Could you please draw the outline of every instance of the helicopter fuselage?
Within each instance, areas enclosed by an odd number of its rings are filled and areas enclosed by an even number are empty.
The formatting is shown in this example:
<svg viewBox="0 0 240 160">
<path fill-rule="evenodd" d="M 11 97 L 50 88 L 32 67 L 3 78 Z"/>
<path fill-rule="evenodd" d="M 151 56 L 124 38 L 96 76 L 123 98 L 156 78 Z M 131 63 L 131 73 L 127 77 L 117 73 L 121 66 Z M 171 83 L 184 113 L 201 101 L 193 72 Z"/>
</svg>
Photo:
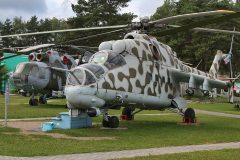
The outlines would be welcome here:
<svg viewBox="0 0 240 160">
<path fill-rule="evenodd" d="M 33 93 L 50 93 L 53 91 L 63 91 L 63 87 L 66 83 L 66 77 L 67 73 L 61 72 L 51 69 L 51 67 L 56 67 L 65 69 L 69 69 L 68 68 L 67 64 L 63 64 L 61 58 L 57 52 L 52 51 L 48 51 L 48 53 L 39 53 L 35 55 L 34 56 L 35 53 L 28 55 L 32 58 L 30 62 L 24 62 L 19 64 L 16 68 L 15 72 L 14 72 L 12 77 L 14 84 L 17 89 L 22 89 L 28 92 Z M 75 62 L 72 57 L 71 64 L 75 63 Z M 36 57 L 35 60 L 33 57 Z"/>
<path fill-rule="evenodd" d="M 190 81 L 188 75 L 192 76 L 194 81 L 194 86 L 204 90 L 211 90 L 211 80 L 215 81 L 215 74 L 218 70 L 220 61 L 216 61 L 215 68 L 210 69 L 210 74 L 201 71 L 186 65 L 178 59 L 175 52 L 168 46 L 159 42 L 155 38 L 142 34 L 127 34 L 123 40 L 105 42 L 100 45 L 99 49 L 100 51 L 94 54 L 87 65 L 81 65 L 73 69 L 71 75 L 69 74 L 65 90 L 68 106 L 69 108 L 86 109 L 93 107 L 102 108 L 110 108 L 116 106 L 131 106 L 143 109 L 156 109 L 160 110 L 172 106 L 174 99 L 178 100 L 180 96 L 180 82 Z M 174 75 L 176 71 L 182 75 L 186 74 L 188 76 L 178 76 Z M 90 66 L 94 66 L 95 65 L 98 71 L 92 71 Z M 226 85 L 225 82 L 219 82 L 221 87 Z M 180 101 L 184 101 L 180 97 Z M 91 75 L 90 77 L 86 75 Z"/>
</svg>

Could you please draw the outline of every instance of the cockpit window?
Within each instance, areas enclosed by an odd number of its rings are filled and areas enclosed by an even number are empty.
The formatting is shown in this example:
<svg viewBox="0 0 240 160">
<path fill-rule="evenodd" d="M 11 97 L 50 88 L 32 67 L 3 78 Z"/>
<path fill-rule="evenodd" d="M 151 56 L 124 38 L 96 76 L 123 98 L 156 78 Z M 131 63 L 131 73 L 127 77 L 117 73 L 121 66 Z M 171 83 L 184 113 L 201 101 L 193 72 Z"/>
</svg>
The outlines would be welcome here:
<svg viewBox="0 0 240 160">
<path fill-rule="evenodd" d="M 87 71 L 85 71 L 86 75 L 85 83 L 83 84 L 87 85 L 95 83 L 96 81 L 93 75 Z"/>
<path fill-rule="evenodd" d="M 82 79 L 84 78 L 83 71 L 79 69 L 77 69 L 73 71 L 73 74 L 77 77 L 75 78 Z"/>
<path fill-rule="evenodd" d="M 107 53 L 103 52 L 100 52 L 96 53 L 93 57 L 92 61 L 97 64 L 103 64 L 107 61 L 108 55 Z"/>
<path fill-rule="evenodd" d="M 107 62 L 110 66 L 109 65 L 109 69 L 112 69 L 117 67 L 122 66 L 127 63 L 125 61 L 124 59 L 121 55 L 113 53 L 111 54 L 109 54 Z"/>
<path fill-rule="evenodd" d="M 100 76 L 104 74 L 104 70 L 100 65 L 94 64 L 85 64 L 81 66 L 85 68 L 86 68 L 92 72 L 98 79 L 102 77 Z"/>
<path fill-rule="evenodd" d="M 96 82 L 96 80 L 93 74 L 86 70 L 82 68 L 80 69 L 76 69 L 74 70 L 70 73 L 69 74 L 67 79 L 67 83 L 71 85 L 88 85 L 92 84 Z"/>
<path fill-rule="evenodd" d="M 21 63 L 17 65 L 15 73 L 22 74 L 27 74 L 28 75 L 32 69 L 33 67 L 34 66 L 27 63 Z"/>
<path fill-rule="evenodd" d="M 16 73 L 21 73 L 22 72 L 24 68 L 24 64 L 18 64 L 16 68 L 16 72 L 15 70 Z"/>
<path fill-rule="evenodd" d="M 102 64 L 108 68 L 108 69 L 112 69 L 122 66 L 126 64 L 126 62 L 123 57 L 119 54 L 113 52 L 109 50 L 110 51 L 103 51 L 95 53 L 92 58 L 91 57 L 90 63 L 101 64 Z"/>
<path fill-rule="evenodd" d="M 68 74 L 67 82 L 72 85 L 81 85 L 83 81 L 84 77 L 84 75 L 83 71 L 79 69 L 75 69 L 74 71 Z"/>
</svg>

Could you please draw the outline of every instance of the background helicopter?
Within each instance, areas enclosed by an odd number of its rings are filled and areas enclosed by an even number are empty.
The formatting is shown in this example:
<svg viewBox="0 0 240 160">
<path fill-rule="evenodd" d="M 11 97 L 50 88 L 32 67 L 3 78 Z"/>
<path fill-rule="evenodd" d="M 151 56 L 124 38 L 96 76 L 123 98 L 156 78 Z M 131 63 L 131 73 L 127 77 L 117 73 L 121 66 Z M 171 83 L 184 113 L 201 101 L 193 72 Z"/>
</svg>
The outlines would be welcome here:
<svg viewBox="0 0 240 160">
<path fill-rule="evenodd" d="M 217 73 L 220 64 L 220 60 L 224 57 L 222 53 L 218 52 L 209 73 L 203 72 L 188 66 L 178 59 L 175 52 L 168 46 L 159 42 L 154 38 L 146 34 L 151 25 L 169 23 L 181 19 L 218 15 L 222 16 L 201 21 L 176 28 L 164 30 L 159 32 L 161 36 L 172 34 L 202 26 L 224 20 L 239 17 L 240 13 L 238 12 L 219 10 L 221 11 L 214 11 L 180 15 L 161 19 L 150 23 L 148 19 L 144 19 L 139 23 L 132 24 L 133 32 L 126 34 L 123 40 L 104 42 L 99 46 L 99 52 L 95 53 L 90 59 L 89 63 L 81 65 L 70 70 L 62 69 L 55 67 L 50 68 L 64 72 L 69 71 L 65 92 L 70 116 L 78 116 L 83 113 L 87 113 L 92 116 L 96 116 L 100 113 L 104 114 L 103 122 L 103 126 L 114 128 L 118 127 L 119 121 L 116 116 L 109 117 L 106 111 L 110 108 L 114 108 L 125 107 L 123 113 L 132 119 L 135 113 L 145 109 L 150 110 L 160 110 L 169 109 L 176 112 L 181 115 L 190 122 L 194 122 L 195 114 L 194 110 L 190 108 L 186 109 L 186 101 L 180 96 L 179 87 L 181 82 L 189 83 L 189 88 L 198 88 L 206 92 L 210 91 L 214 88 L 229 88 L 231 84 L 217 79 Z M 101 27 L 79 29 L 77 30 L 85 30 L 109 28 L 125 28 L 129 25 L 121 25 L 117 26 Z M 20 36 L 36 34 L 42 33 L 27 33 L 15 35 Z M 135 108 L 139 108 L 139 111 L 133 112 Z"/>
<path fill-rule="evenodd" d="M 29 54 L 29 58 L 30 62 L 24 62 L 17 65 L 16 69 L 13 73 L 11 77 L 15 87 L 18 89 L 22 89 L 27 92 L 32 93 L 32 95 L 29 101 L 29 105 L 33 106 L 38 104 L 38 100 L 33 98 L 35 94 L 40 93 L 41 95 L 39 98 L 39 103 L 47 104 L 46 95 L 51 95 L 52 91 L 63 91 L 66 81 L 66 77 L 67 73 L 63 73 L 55 70 L 52 70 L 51 67 L 56 67 L 64 69 L 70 69 L 80 64 L 88 62 L 88 60 L 92 54 L 92 53 L 84 49 L 73 46 L 62 46 L 64 45 L 59 46 L 52 44 L 43 44 L 45 45 L 40 45 L 32 47 L 27 48 L 18 52 L 27 54 L 25 53 L 33 52 Z M 74 59 L 73 56 L 69 55 L 69 52 L 77 57 L 77 63 Z M 38 50 L 40 52 L 35 52 Z M 68 52 L 65 51 L 68 50 Z"/>
</svg>

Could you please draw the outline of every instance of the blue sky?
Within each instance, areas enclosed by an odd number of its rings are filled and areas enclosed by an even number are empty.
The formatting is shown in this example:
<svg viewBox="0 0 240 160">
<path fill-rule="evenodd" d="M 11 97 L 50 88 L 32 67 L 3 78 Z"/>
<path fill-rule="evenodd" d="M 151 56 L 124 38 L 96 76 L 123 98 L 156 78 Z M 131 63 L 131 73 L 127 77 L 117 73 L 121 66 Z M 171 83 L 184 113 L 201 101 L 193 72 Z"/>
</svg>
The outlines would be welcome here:
<svg viewBox="0 0 240 160">
<path fill-rule="evenodd" d="M 0 21 L 5 21 L 7 17 L 11 19 L 16 16 L 21 16 L 23 20 L 28 20 L 31 16 L 35 15 L 40 18 L 50 18 L 54 17 L 61 18 L 66 18 L 75 16 L 75 15 L 72 11 L 71 7 L 71 3 L 76 3 L 77 0 L 0 0 Z M 144 16 L 149 16 L 151 15 L 156 11 L 157 7 L 161 6 L 162 5 L 164 0 L 133 0 L 129 3 L 129 7 L 122 9 L 121 12 L 132 12 L 137 15 L 141 17 Z"/>
</svg>

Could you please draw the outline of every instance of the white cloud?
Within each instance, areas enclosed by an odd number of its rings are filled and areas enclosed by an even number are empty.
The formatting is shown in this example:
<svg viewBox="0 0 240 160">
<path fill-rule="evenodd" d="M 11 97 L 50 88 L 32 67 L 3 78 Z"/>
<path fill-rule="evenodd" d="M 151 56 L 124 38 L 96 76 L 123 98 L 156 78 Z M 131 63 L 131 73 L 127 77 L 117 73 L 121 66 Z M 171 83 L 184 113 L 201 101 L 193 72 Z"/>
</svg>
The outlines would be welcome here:
<svg viewBox="0 0 240 160">
<path fill-rule="evenodd" d="M 1 21 L 5 21 L 8 18 L 12 19 L 13 18 L 17 16 L 20 17 L 20 16 L 24 18 L 22 19 L 29 19 L 31 16 L 41 14 L 46 12 L 47 10 L 45 0 L 0 0 L 0 19 Z"/>
<path fill-rule="evenodd" d="M 47 5 L 48 10 L 47 13 L 41 16 L 43 18 L 50 18 L 54 17 L 59 18 L 64 18 L 64 19 L 66 18 L 75 16 L 74 12 L 72 10 L 71 5 L 72 3 L 76 3 L 76 0 L 48 0 Z"/>
<path fill-rule="evenodd" d="M 128 4 L 130 5 L 126 8 L 124 8 L 120 11 L 123 13 L 127 12 L 131 12 L 137 15 L 139 17 L 134 21 L 138 21 L 140 17 L 148 16 L 149 17 L 155 13 L 157 8 L 161 6 L 162 5 L 164 1 L 162 0 L 133 0 Z"/>
<path fill-rule="evenodd" d="M 0 0 L 0 21 L 5 21 L 7 17 L 8 18 L 12 19 L 16 16 L 21 17 L 25 20 L 29 20 L 30 18 L 31 17 L 35 15 L 39 18 L 53 18 L 53 17 L 66 19 L 66 18 L 75 16 L 75 14 L 72 10 L 71 5 L 71 3 L 77 4 L 77 0 Z M 150 16 L 155 13 L 155 12 L 157 8 L 158 7 L 163 4 L 163 0 L 132 0 L 127 8 L 123 8 L 120 13 L 131 12 L 141 17 L 144 16 Z"/>
</svg>

